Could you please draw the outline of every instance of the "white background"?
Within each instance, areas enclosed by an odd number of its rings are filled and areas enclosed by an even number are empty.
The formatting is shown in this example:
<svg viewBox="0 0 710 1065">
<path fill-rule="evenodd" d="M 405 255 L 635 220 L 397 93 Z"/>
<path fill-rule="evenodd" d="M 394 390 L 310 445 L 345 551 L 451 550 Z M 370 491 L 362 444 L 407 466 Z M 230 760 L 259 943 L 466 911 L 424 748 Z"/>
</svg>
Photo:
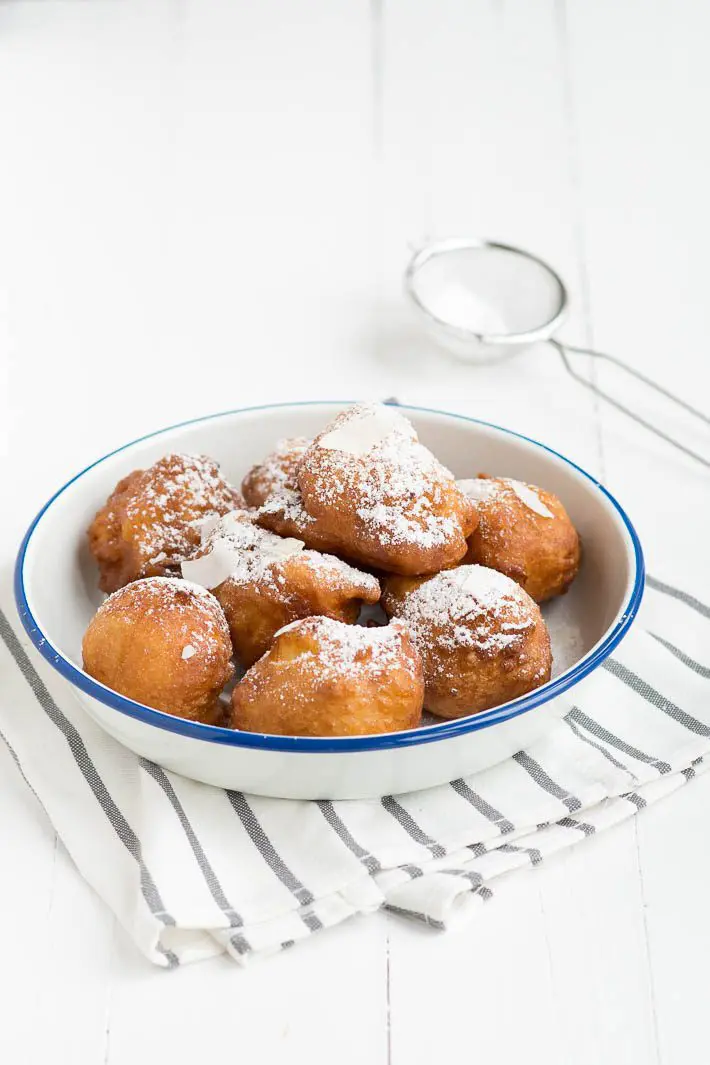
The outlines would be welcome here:
<svg viewBox="0 0 710 1065">
<path fill-rule="evenodd" d="M 478 234 L 528 247 L 556 264 L 570 285 L 574 308 L 566 336 L 613 350 L 698 404 L 708 406 L 710 152 L 708 138 L 710 7 L 695 0 L 258 0 L 41 0 L 0 6 L 0 439 L 2 467 L 0 578 L 6 582 L 20 532 L 49 493 L 89 460 L 143 432 L 213 410 L 289 399 L 399 396 L 404 401 L 473 414 L 541 439 L 601 477 L 631 512 L 655 575 L 710 599 L 707 471 L 672 451 L 566 378 L 555 353 L 544 347 L 502 365 L 468 369 L 450 362 L 419 333 L 401 298 L 401 274 L 411 246 L 426 235 Z M 414 1065 L 454 1056 L 499 1065 L 668 1065 L 702 1059 L 708 996 L 709 774 L 643 815 L 530 873 L 465 931 L 444 937 L 381 914 L 334 930 L 244 972 L 225 960 L 167 974 L 147 965 L 78 875 L 3 747 L 0 761 L 0 1061 L 33 1065 L 141 1065 L 148 1062 L 224 1061 Z M 698 446 L 709 443 L 691 424 L 634 390 L 633 400 Z M 629 400 L 633 394 L 606 368 L 598 377 Z"/>
</svg>

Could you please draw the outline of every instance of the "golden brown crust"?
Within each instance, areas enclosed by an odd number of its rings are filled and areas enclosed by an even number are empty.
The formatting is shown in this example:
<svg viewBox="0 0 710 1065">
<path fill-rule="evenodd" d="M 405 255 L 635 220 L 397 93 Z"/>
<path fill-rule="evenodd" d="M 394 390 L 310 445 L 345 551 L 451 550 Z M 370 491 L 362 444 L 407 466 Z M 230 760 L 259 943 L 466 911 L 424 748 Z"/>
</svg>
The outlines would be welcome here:
<svg viewBox="0 0 710 1065">
<path fill-rule="evenodd" d="M 107 599 L 94 616 L 85 634 L 82 647 L 84 670 L 97 680 L 123 695 L 147 706 L 187 719 L 212 724 L 219 723 L 221 712 L 218 696 L 233 674 L 231 641 L 225 618 L 217 600 L 206 590 L 179 579 L 158 577 L 140 580 L 124 587 Z"/>
<path fill-rule="evenodd" d="M 539 603 L 566 592 L 578 572 L 581 556 L 579 536 L 559 498 L 543 489 L 511 480 L 481 475 L 477 480 L 458 483 L 482 495 L 474 500 L 479 520 L 478 526 L 471 536 L 465 563 L 476 563 L 496 569 L 517 582 Z M 527 496 L 534 506 L 529 506 L 519 494 L 521 490 Z"/>
<path fill-rule="evenodd" d="M 249 667 L 268 650 L 277 631 L 296 620 L 317 615 L 321 615 L 349 624 L 355 624 L 363 603 L 374 604 L 379 600 L 380 588 L 376 579 L 349 566 L 334 557 L 311 551 L 303 551 L 268 565 L 256 579 L 228 579 L 214 591 L 223 608 L 229 625 L 235 653 L 245 667 Z"/>
<path fill-rule="evenodd" d="M 403 418 L 379 441 L 363 454 L 357 454 L 323 445 L 324 439 L 372 409 L 372 405 L 363 405 L 344 412 L 319 435 L 303 454 L 296 473 L 304 507 L 324 536 L 329 538 L 335 551 L 364 565 L 392 573 L 411 574 L 433 573 L 460 560 L 467 551 L 466 541 L 477 523 L 475 508 L 459 489 L 451 474 L 419 443 L 411 425 Z"/>
<path fill-rule="evenodd" d="M 256 520 L 260 526 L 281 536 L 301 539 L 307 548 L 332 553 L 338 549 L 338 543 L 320 528 L 320 524 L 305 510 L 297 478 L 298 469 L 310 441 L 301 437 L 281 440 L 273 452 L 248 472 L 242 483 L 242 493 L 247 504 L 258 509 Z"/>
<path fill-rule="evenodd" d="M 430 577 L 418 578 L 391 577 L 385 583 L 382 603 L 389 616 L 401 618 L 410 625 L 415 644 L 422 657 L 426 686 L 425 707 L 440 717 L 457 718 L 487 710 L 521 696 L 549 680 L 552 660 L 548 632 L 538 606 L 522 589 L 503 575 L 479 566 L 465 566 Z"/>
<path fill-rule="evenodd" d="M 422 705 L 441 717 L 457 718 L 499 706 L 547 682 L 552 667 L 549 635 L 537 603 L 566 591 L 581 563 L 579 538 L 559 498 L 539 488 L 509 479 L 484 477 L 460 483 L 419 442 L 413 427 L 397 412 L 373 403 L 344 410 L 313 442 L 299 437 L 284 441 L 243 479 L 244 501 L 209 458 L 171 455 L 122 479 L 89 528 L 89 543 L 101 570 L 101 588 L 115 592 L 94 617 L 83 639 L 85 669 L 104 684 L 146 705 L 196 721 L 221 724 L 225 708 L 218 695 L 233 674 L 232 649 L 248 670 L 232 697 L 230 720 L 234 728 L 282 735 L 325 736 L 374 734 L 413 728 L 420 724 Z M 378 579 L 362 569 L 381 571 L 389 626 L 366 629 L 356 625 L 362 603 L 373 604 L 381 597 Z"/>
<path fill-rule="evenodd" d="M 238 729 L 282 735 L 311 736 L 338 736 L 376 734 L 417 727 L 420 721 L 424 689 L 421 661 L 405 629 L 397 624 L 371 629 L 347 625 L 320 616 L 299 621 L 278 634 L 270 650 L 247 673 L 234 690 L 232 698 L 232 725 Z"/>
<path fill-rule="evenodd" d="M 224 480 L 216 463 L 209 458 L 175 454 L 164 457 L 147 470 L 136 470 L 120 481 L 102 509 L 97 514 L 88 531 L 90 549 L 100 568 L 100 589 L 111 593 L 137 578 L 177 573 L 180 561 L 190 555 L 200 542 L 198 524 L 201 519 L 224 514 L 244 503 L 239 493 Z"/>
<path fill-rule="evenodd" d="M 337 557 L 303 549 L 303 542 L 293 538 L 283 538 L 256 525 L 254 511 L 231 511 L 216 522 L 193 557 L 182 564 L 182 575 L 213 590 L 225 610 L 236 655 L 247 668 L 268 649 L 275 633 L 285 625 L 298 619 L 322 614 L 349 623 L 355 623 L 362 603 L 375 604 L 380 598 L 380 587 L 377 579 L 350 566 Z"/>
<path fill-rule="evenodd" d="M 244 477 L 241 487 L 242 494 L 247 504 L 256 508 L 260 507 L 276 494 L 292 491 L 297 487 L 296 475 L 298 467 L 305 451 L 311 442 L 305 437 L 293 437 L 280 440 L 272 452 L 267 455 L 262 462 L 252 467 Z"/>
</svg>

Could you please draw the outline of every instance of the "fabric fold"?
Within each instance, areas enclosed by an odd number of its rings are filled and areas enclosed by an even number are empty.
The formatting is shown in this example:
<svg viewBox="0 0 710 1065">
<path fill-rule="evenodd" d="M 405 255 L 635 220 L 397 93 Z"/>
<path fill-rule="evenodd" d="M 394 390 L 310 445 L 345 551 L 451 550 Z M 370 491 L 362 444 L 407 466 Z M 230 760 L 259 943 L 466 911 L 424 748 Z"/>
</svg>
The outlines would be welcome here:
<svg viewBox="0 0 710 1065">
<path fill-rule="evenodd" d="M 0 597 L 0 732 L 25 780 L 40 801 L 82 875 L 106 902 L 143 954 L 157 965 L 172 967 L 225 952 L 240 964 L 289 947 L 352 916 L 385 908 L 438 929 L 452 928 L 549 857 L 640 812 L 706 771 L 710 749 L 710 658 L 710 608 L 688 592 L 651 577 L 641 619 L 604 665 L 570 693 L 569 711 L 542 740 L 499 765 L 427 791 L 372 800 L 294 802 L 225 791 L 182 778 L 134 755 L 103 732 L 84 712 L 72 689 L 27 645 L 5 589 Z"/>
</svg>

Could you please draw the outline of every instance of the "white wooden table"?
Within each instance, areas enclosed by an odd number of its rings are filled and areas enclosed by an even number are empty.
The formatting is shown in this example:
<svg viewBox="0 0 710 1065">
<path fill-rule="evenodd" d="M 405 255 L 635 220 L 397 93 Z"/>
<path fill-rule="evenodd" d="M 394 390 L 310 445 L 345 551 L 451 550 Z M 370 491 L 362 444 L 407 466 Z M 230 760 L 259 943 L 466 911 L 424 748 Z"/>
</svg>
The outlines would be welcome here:
<svg viewBox="0 0 710 1065">
<path fill-rule="evenodd" d="M 694 498 L 708 506 L 707 475 L 566 379 L 556 355 L 544 347 L 506 364 L 472 369 L 449 362 L 417 331 L 399 292 L 408 247 L 425 235 L 479 234 L 529 247 L 559 266 L 574 295 L 569 337 L 613 350 L 707 407 L 708 279 L 710 156 L 708 130 L 710 8 L 696 0 L 297 0 L 23 1 L 0 5 L 0 443 L 3 449 L 1 578 L 7 581 L 13 549 L 31 515 L 53 488 L 92 458 L 152 428 L 216 409 L 296 398 L 384 396 L 475 414 L 547 441 L 601 477 L 627 506 L 643 538 L 652 572 L 708 598 L 707 522 L 678 520 Z M 224 960 L 167 974 L 144 963 L 74 869 L 45 816 L 0 746 L 0 1061 L 25 1065 L 131 1065 L 220 1061 L 410 1065 L 448 1058 L 534 1065 L 669 1065 L 703 1058 L 707 995 L 710 774 L 626 824 L 537 869 L 465 931 L 445 937 L 382 915 L 352 922 L 245 972 Z"/>
</svg>

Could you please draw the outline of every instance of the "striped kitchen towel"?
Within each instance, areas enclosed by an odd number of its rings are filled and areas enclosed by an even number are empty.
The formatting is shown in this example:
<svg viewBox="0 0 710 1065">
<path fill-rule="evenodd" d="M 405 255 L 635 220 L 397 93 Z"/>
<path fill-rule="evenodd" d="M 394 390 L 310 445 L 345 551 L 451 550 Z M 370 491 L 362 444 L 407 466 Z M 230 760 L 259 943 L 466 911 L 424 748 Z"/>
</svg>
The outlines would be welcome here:
<svg viewBox="0 0 710 1065">
<path fill-rule="evenodd" d="M 385 908 L 445 929 L 493 897 L 514 873 L 629 817 L 693 779 L 710 761 L 710 609 L 691 595 L 650 578 L 641 620 L 613 655 L 574 696 L 576 704 L 542 741 L 492 769 L 424 792 L 366 801 L 300 802 L 260 798 L 198 784 L 143 761 L 108 737 L 86 716 L 68 686 L 25 645 L 10 605 L 0 615 L 0 731 L 29 787 L 34 791 L 82 874 L 106 902 L 147 958 L 167 968 L 224 952 L 240 963 L 295 943 L 354 914 Z"/>
</svg>

